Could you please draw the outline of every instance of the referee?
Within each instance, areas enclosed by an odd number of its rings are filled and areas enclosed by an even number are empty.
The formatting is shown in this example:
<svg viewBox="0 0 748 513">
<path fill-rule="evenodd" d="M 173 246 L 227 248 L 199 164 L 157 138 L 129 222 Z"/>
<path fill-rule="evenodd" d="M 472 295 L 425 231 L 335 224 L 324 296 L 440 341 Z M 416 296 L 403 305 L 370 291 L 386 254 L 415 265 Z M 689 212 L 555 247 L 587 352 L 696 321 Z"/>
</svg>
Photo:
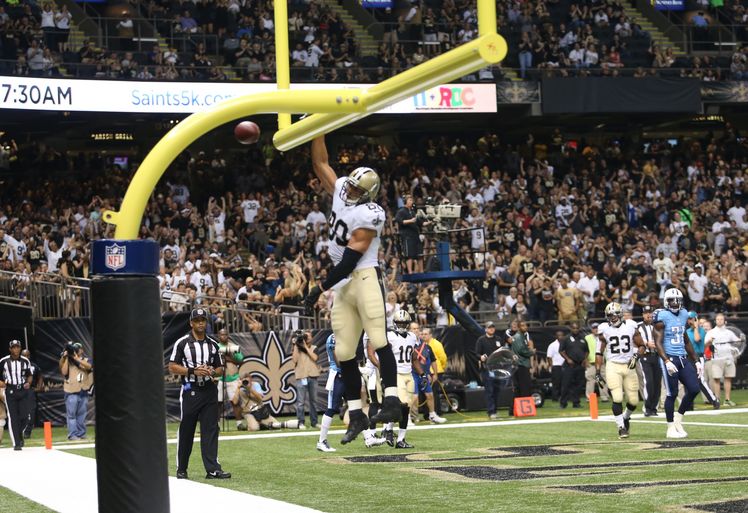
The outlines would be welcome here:
<svg viewBox="0 0 748 513">
<path fill-rule="evenodd" d="M 177 464 L 176 478 L 181 479 L 188 479 L 187 471 L 193 444 L 196 425 L 200 421 L 201 447 L 202 460 L 207 473 L 205 479 L 229 479 L 231 474 L 223 471 L 217 458 L 218 446 L 218 430 L 216 407 L 218 393 L 214 378 L 222 375 L 224 366 L 217 342 L 206 335 L 207 313 L 204 308 L 195 308 L 190 315 L 190 332 L 175 343 L 169 362 L 169 371 L 173 374 L 182 376 L 182 387 L 180 391 L 181 421 L 178 433 Z"/>
<path fill-rule="evenodd" d="M 9 431 L 15 451 L 21 451 L 24 444 L 23 429 L 29 413 L 27 397 L 32 382 L 31 363 L 27 358 L 21 356 L 21 343 L 17 340 L 11 340 L 9 344 L 10 355 L 0 359 L 0 369 L 2 380 L 0 380 L 0 388 L 5 388 L 5 398 Z"/>
<path fill-rule="evenodd" d="M 642 384 L 641 391 L 645 401 L 644 408 L 644 417 L 658 416 L 657 409 L 661 394 L 662 373 L 660 365 L 660 359 L 655 347 L 653 332 L 654 327 L 653 320 L 653 308 L 649 305 L 645 305 L 642 310 L 643 312 L 643 321 L 638 324 L 637 329 L 642 339 L 645 343 L 645 352 L 639 361 L 641 369 Z"/>
</svg>

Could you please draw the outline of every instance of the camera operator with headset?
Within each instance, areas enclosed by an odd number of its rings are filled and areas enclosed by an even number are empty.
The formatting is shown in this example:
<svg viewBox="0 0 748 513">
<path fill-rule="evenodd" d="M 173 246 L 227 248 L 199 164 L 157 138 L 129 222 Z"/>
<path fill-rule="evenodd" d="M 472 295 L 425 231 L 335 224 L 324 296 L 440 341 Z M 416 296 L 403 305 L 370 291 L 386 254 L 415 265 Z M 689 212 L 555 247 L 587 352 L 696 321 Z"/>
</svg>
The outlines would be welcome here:
<svg viewBox="0 0 748 513">
<path fill-rule="evenodd" d="M 317 386 L 317 379 L 321 373 L 317 363 L 318 356 L 315 351 L 315 347 L 312 343 L 311 333 L 300 330 L 296 330 L 293 335 L 293 344 L 292 359 L 295 368 L 296 388 L 297 393 L 296 410 L 297 419 L 299 423 L 299 429 L 305 429 L 305 405 L 308 395 L 308 401 L 310 413 L 310 421 L 312 429 L 317 426 L 317 408 L 316 404 Z"/>
<path fill-rule="evenodd" d="M 414 205 L 414 199 L 410 194 L 404 197 L 404 206 L 397 211 L 395 219 L 398 225 L 402 248 L 402 255 L 405 260 L 408 275 L 417 272 L 423 272 L 422 263 L 418 258 L 422 250 L 420 237 L 419 222 Z"/>
<path fill-rule="evenodd" d="M 59 369 L 64 379 L 63 386 L 64 391 L 68 434 L 68 441 L 86 440 L 86 419 L 88 408 L 89 393 L 92 389 L 93 383 L 93 365 L 84 355 L 82 343 L 69 342 L 66 346 L 59 361 Z"/>
</svg>

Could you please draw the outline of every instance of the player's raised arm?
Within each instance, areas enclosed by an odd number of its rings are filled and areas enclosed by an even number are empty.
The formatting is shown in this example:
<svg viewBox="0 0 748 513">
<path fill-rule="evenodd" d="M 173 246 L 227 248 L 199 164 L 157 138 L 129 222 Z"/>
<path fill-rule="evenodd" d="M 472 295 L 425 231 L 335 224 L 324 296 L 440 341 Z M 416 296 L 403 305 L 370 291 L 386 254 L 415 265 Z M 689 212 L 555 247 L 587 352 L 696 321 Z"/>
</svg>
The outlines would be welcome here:
<svg viewBox="0 0 748 513">
<path fill-rule="evenodd" d="M 312 141 L 311 148 L 312 165 L 316 175 L 326 192 L 333 194 L 337 176 L 334 170 L 329 164 L 329 159 L 324 136 L 320 136 Z"/>
</svg>

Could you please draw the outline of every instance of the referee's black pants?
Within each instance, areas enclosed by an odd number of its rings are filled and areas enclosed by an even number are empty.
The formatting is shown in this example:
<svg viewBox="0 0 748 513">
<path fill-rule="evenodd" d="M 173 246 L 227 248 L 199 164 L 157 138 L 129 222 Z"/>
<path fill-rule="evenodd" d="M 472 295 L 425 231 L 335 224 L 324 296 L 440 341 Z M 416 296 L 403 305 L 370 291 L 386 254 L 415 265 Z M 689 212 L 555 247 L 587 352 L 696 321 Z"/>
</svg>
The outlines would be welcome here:
<svg viewBox="0 0 748 513">
<path fill-rule="evenodd" d="M 643 381 L 642 394 L 644 398 L 644 409 L 645 413 L 656 413 L 661 396 L 662 382 L 662 374 L 660 366 L 660 358 L 657 354 L 651 353 L 647 353 L 640 359 Z"/>
<path fill-rule="evenodd" d="M 28 403 L 27 396 L 30 392 L 21 386 L 7 384 L 5 391 L 5 399 L 7 410 L 7 416 L 8 430 L 14 447 L 24 447 L 23 431 L 28 417 Z"/>
<path fill-rule="evenodd" d="M 177 471 L 187 471 L 192 450 L 197 423 L 200 422 L 201 448 L 201 455 L 206 472 L 214 472 L 222 469 L 217 459 L 218 445 L 218 427 L 216 407 L 217 397 L 217 386 L 211 383 L 200 387 L 194 384 L 190 384 L 190 389 L 186 390 L 184 384 L 180 392 L 181 418 L 178 434 Z"/>
</svg>

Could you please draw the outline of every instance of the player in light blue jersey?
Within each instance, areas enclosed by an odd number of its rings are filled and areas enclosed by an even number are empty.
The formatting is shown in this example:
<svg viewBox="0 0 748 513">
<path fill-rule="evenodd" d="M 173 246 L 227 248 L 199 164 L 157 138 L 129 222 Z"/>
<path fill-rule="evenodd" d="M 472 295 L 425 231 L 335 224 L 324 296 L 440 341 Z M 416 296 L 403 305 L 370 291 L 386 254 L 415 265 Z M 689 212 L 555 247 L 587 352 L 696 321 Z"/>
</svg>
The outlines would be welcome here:
<svg viewBox="0 0 748 513">
<path fill-rule="evenodd" d="M 328 394 L 327 408 L 322 418 L 319 440 L 316 446 L 317 450 L 324 452 L 336 452 L 335 448 L 330 447 L 327 437 L 333 418 L 336 413 L 340 413 L 343 398 L 345 390 L 345 386 L 335 354 L 335 334 L 330 334 L 326 341 L 326 348 L 329 364 L 329 372 L 326 387 Z"/>
<path fill-rule="evenodd" d="M 685 412 L 692 409 L 694 398 L 699 394 L 699 381 L 703 371 L 703 367 L 696 354 L 686 333 L 688 318 L 688 311 L 682 307 L 683 295 L 677 288 L 671 288 L 664 293 L 664 304 L 665 308 L 656 310 L 654 316 L 654 340 L 665 380 L 666 390 L 665 410 L 668 425 L 666 438 L 685 438 L 687 434 L 682 426 L 682 420 Z M 678 412 L 674 412 L 675 401 L 678 394 L 678 382 L 682 383 L 687 391 L 681 401 Z"/>
</svg>

